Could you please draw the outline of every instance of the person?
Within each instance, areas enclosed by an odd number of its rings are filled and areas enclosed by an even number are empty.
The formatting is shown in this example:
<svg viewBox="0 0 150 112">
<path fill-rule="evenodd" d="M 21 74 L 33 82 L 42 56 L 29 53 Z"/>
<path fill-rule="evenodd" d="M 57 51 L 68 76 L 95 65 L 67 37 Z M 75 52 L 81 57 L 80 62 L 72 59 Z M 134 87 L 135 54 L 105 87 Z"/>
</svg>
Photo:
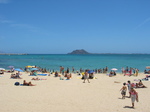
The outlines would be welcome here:
<svg viewBox="0 0 150 112">
<path fill-rule="evenodd" d="M 69 68 L 67 66 L 67 71 L 65 72 L 69 73 Z"/>
<path fill-rule="evenodd" d="M 38 78 L 33 78 L 30 80 L 46 80 L 48 79 L 42 78 L 40 78 L 36 77 Z"/>
<path fill-rule="evenodd" d="M 15 74 L 11 74 L 10 78 L 17 79 L 23 79 L 20 77 L 20 73 L 19 72 Z"/>
<path fill-rule="evenodd" d="M 128 86 L 129 95 L 129 99 L 131 96 L 130 92 L 131 88 L 131 83 L 128 79 L 127 83 L 128 82 L 127 86 Z"/>
<path fill-rule="evenodd" d="M 147 70 L 145 68 L 144 73 L 144 74 L 148 74 Z"/>
<path fill-rule="evenodd" d="M 93 73 L 89 73 L 89 79 L 93 79 L 94 78 L 94 74 Z"/>
<path fill-rule="evenodd" d="M 23 82 L 23 85 L 28 86 L 36 86 L 30 82 L 28 84 L 28 81 L 27 83 L 25 79 Z"/>
<path fill-rule="evenodd" d="M 122 71 L 122 75 L 124 72 L 124 67 L 122 67 L 122 70 L 121 68 Z"/>
<path fill-rule="evenodd" d="M 126 72 L 128 72 L 128 66 L 126 66 Z"/>
<path fill-rule="evenodd" d="M 134 105 L 135 99 L 138 103 L 138 93 L 133 89 L 135 88 L 131 88 L 131 92 L 130 90 L 131 96 L 132 108 L 134 108 Z"/>
<path fill-rule="evenodd" d="M 62 66 L 60 66 L 60 73 L 63 74 L 64 72 L 64 67 Z"/>
<path fill-rule="evenodd" d="M 114 76 L 116 76 L 116 72 L 115 71 L 113 72 Z"/>
<path fill-rule="evenodd" d="M 85 71 L 84 75 L 84 79 L 83 83 L 85 83 L 85 80 L 89 81 L 87 82 L 90 83 L 89 79 L 89 75 L 87 71 Z"/>
<path fill-rule="evenodd" d="M 28 86 L 35 86 L 35 84 L 33 84 L 30 82 L 29 81 Z"/>
<path fill-rule="evenodd" d="M 11 68 L 11 72 L 14 72 L 14 68 Z"/>
<path fill-rule="evenodd" d="M 72 74 L 70 73 L 71 74 L 68 73 L 66 77 L 68 81 L 70 78 L 71 80 Z"/>
<path fill-rule="evenodd" d="M 21 75 L 19 70 L 17 74 L 16 72 L 16 78 L 20 78 L 20 74 Z"/>
<path fill-rule="evenodd" d="M 55 77 L 59 77 L 57 76 L 59 75 L 57 71 L 56 71 L 54 75 Z"/>
<path fill-rule="evenodd" d="M 140 70 L 136 69 L 135 70 L 135 76 L 138 76 L 138 71 Z"/>
<path fill-rule="evenodd" d="M 125 99 L 126 91 L 127 90 L 126 83 L 123 83 L 123 86 L 120 90 L 122 95 L 122 99 Z"/>
<path fill-rule="evenodd" d="M 105 72 L 106 74 L 108 70 L 108 67 L 106 65 Z"/>
<path fill-rule="evenodd" d="M 111 72 L 110 70 L 109 77 L 112 77 L 114 75 L 112 70 Z"/>
<path fill-rule="evenodd" d="M 132 74 L 132 68 L 130 66 L 129 75 L 130 77 Z"/>
<path fill-rule="evenodd" d="M 23 85 L 27 85 L 29 84 L 25 81 L 27 80 L 23 80 Z"/>
<path fill-rule="evenodd" d="M 136 88 L 146 88 L 146 87 L 142 82 L 140 79 L 139 83 L 136 83 Z"/>
<path fill-rule="evenodd" d="M 73 74 L 75 70 L 73 66 L 72 68 L 72 72 Z"/>
<path fill-rule="evenodd" d="M 4 74 L 4 71 L 2 70 L 0 70 L 0 74 Z"/>
<path fill-rule="evenodd" d="M 16 78 L 16 75 L 15 74 L 11 74 L 10 78 Z"/>
</svg>

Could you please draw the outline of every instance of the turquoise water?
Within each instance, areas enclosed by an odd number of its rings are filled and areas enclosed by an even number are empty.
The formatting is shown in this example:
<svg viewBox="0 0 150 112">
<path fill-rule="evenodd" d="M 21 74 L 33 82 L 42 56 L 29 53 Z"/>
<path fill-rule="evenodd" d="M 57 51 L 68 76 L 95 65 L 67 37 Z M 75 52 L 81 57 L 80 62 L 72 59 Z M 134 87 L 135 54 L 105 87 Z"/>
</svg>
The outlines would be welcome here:
<svg viewBox="0 0 150 112">
<path fill-rule="evenodd" d="M 118 70 L 118 72 L 120 72 L 122 67 L 126 68 L 126 66 L 130 67 L 137 68 L 142 72 L 144 71 L 146 66 L 150 66 L 150 54 L 99 54 L 81 55 L 77 55 L 59 54 L 30 54 L 28 55 L 0 55 L 0 68 L 4 68 L 8 69 L 7 67 L 11 65 L 11 66 L 15 66 L 15 68 L 23 68 L 28 65 L 35 65 L 39 66 L 43 68 L 54 70 L 59 70 L 60 65 L 61 66 L 64 66 L 65 68 L 69 67 L 70 69 L 74 66 L 75 70 L 79 70 L 80 68 L 85 69 L 94 69 L 105 68 L 107 65 L 110 71 L 111 68 L 117 68 Z"/>
</svg>

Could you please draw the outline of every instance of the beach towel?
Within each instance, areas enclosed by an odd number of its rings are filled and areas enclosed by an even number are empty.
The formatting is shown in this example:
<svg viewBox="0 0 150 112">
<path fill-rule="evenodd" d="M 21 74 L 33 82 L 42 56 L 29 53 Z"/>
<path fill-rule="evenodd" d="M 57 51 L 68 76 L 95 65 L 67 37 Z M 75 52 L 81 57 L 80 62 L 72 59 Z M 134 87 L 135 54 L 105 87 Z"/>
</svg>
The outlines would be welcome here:
<svg viewBox="0 0 150 112">
<path fill-rule="evenodd" d="M 77 79 L 82 79 L 82 77 L 77 77 Z"/>
<path fill-rule="evenodd" d="M 47 76 L 47 74 L 39 74 L 37 75 L 43 76 Z"/>
<path fill-rule="evenodd" d="M 97 77 L 92 78 L 95 79 L 97 79 Z"/>
</svg>

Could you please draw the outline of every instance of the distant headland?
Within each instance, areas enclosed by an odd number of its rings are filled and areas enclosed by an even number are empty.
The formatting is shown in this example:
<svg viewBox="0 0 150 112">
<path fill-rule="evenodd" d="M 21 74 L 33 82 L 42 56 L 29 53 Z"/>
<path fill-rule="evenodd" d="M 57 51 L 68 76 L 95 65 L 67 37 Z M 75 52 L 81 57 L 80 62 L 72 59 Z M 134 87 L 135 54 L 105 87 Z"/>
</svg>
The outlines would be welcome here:
<svg viewBox="0 0 150 112">
<path fill-rule="evenodd" d="M 67 54 L 92 54 L 88 52 L 83 49 L 79 49 L 81 50 L 74 50 L 70 53 Z"/>
</svg>

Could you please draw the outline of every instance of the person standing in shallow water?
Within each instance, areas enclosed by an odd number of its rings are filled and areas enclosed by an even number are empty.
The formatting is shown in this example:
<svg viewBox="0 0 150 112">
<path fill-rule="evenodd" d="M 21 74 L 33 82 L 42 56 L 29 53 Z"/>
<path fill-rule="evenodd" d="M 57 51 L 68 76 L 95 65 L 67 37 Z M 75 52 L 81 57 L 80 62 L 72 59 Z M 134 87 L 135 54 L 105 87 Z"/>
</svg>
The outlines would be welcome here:
<svg viewBox="0 0 150 112">
<path fill-rule="evenodd" d="M 83 83 L 85 83 L 85 80 L 89 81 L 87 82 L 90 83 L 89 79 L 89 75 L 87 71 L 85 71 L 84 75 L 84 79 Z"/>
</svg>

